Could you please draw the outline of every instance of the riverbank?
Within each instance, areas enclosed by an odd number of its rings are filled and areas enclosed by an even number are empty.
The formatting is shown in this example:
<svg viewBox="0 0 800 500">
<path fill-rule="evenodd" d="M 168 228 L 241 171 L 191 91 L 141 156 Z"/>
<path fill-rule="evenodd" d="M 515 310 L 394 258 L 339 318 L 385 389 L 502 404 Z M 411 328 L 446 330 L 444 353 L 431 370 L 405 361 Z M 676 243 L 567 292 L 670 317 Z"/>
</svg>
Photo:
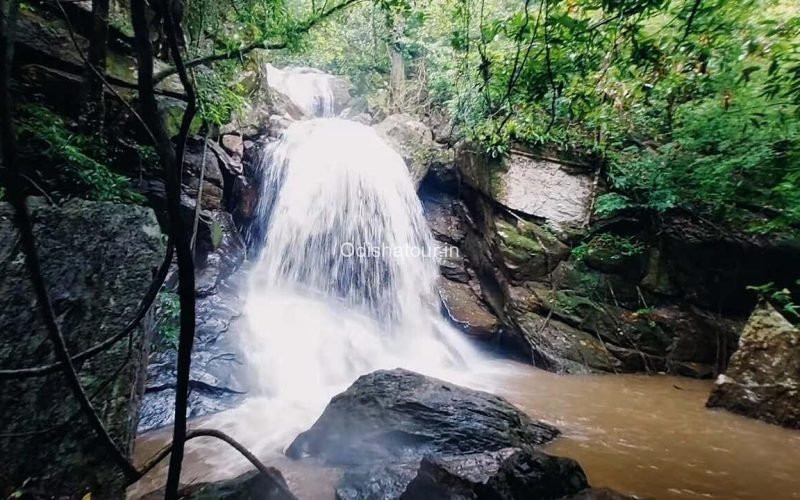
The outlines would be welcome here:
<svg viewBox="0 0 800 500">
<path fill-rule="evenodd" d="M 558 375 L 515 362 L 491 361 L 483 371 L 467 374 L 459 383 L 500 394 L 535 418 L 556 425 L 564 433 L 543 450 L 549 453 L 577 459 L 586 472 L 591 484 L 644 498 L 677 500 L 698 499 L 721 499 L 732 500 L 800 498 L 800 479 L 795 472 L 800 460 L 800 433 L 721 411 L 705 409 L 705 402 L 712 382 L 668 376 L 622 375 Z M 274 423 L 287 416 L 270 412 L 269 401 L 253 397 L 238 408 L 198 421 L 193 425 L 221 428 L 239 439 L 259 456 L 282 471 L 294 493 L 300 498 L 310 500 L 330 500 L 340 474 L 338 470 L 290 460 L 279 453 L 295 436 L 278 432 Z M 247 469 L 246 461 L 220 444 L 208 440 L 191 443 L 183 478 L 186 483 L 233 477 Z M 141 435 L 137 442 L 137 460 L 143 461 L 170 438 L 166 429 Z M 129 491 L 129 499 L 134 500 L 160 486 L 166 470 L 157 469 Z"/>
</svg>

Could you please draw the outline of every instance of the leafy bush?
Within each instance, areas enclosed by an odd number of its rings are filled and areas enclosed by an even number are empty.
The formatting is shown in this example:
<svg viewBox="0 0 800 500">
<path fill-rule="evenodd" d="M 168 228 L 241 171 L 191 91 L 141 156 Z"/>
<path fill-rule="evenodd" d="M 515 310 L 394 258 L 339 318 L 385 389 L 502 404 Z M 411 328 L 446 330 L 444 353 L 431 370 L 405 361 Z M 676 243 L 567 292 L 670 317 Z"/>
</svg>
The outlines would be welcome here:
<svg viewBox="0 0 800 500">
<path fill-rule="evenodd" d="M 91 137 L 73 132 L 65 123 L 62 118 L 45 107 L 37 105 L 21 106 L 17 124 L 20 138 L 24 140 L 31 140 L 44 146 L 41 152 L 46 158 L 64 163 L 68 176 L 85 190 L 87 197 L 94 200 L 124 203 L 143 203 L 145 198 L 132 190 L 128 178 L 113 172 L 103 163 L 105 156 L 104 145 L 101 138 Z"/>
<path fill-rule="evenodd" d="M 165 291 L 162 290 L 159 294 L 156 306 L 157 316 L 157 330 L 159 334 L 159 346 L 177 349 L 180 329 L 180 301 L 177 293 Z"/>
<path fill-rule="evenodd" d="M 756 286 L 747 286 L 749 290 L 754 291 L 760 300 L 764 300 L 769 302 L 791 322 L 795 324 L 800 323 L 800 306 L 794 302 L 791 292 L 787 289 L 782 289 L 778 290 L 773 282 L 768 283 Z M 796 282 L 800 286 L 800 279 Z"/>
<path fill-rule="evenodd" d="M 604 233 L 594 237 L 590 241 L 582 243 L 572 249 L 571 254 L 577 261 L 581 261 L 591 254 L 602 252 L 608 254 L 612 260 L 618 260 L 624 257 L 629 257 L 639 255 L 644 251 L 644 245 L 633 237 L 624 237 L 608 233 Z"/>
</svg>

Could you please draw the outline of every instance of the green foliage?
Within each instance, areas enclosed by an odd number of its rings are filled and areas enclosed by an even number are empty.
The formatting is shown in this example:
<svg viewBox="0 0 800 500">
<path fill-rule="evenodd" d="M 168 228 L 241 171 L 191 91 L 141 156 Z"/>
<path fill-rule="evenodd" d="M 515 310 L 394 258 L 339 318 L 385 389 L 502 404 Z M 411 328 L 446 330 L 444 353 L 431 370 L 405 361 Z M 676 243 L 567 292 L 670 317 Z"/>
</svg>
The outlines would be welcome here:
<svg viewBox="0 0 800 500">
<path fill-rule="evenodd" d="M 582 261 L 591 255 L 602 253 L 609 256 L 610 260 L 618 260 L 624 257 L 629 257 L 639 255 L 644 251 L 644 245 L 633 237 L 624 237 L 608 233 L 604 233 L 596 236 L 587 242 L 582 243 L 572 249 L 571 253 L 576 261 Z"/>
<path fill-rule="evenodd" d="M 197 88 L 199 115 L 206 122 L 219 126 L 229 122 L 233 113 L 241 109 L 246 101 L 247 88 L 241 81 L 237 82 L 235 79 L 240 70 L 238 61 L 224 61 L 217 64 L 213 71 L 197 71 L 195 80 Z"/>
<path fill-rule="evenodd" d="M 755 286 L 748 286 L 747 289 L 755 292 L 759 299 L 770 302 L 774 306 L 790 321 L 795 324 L 800 323 L 800 306 L 794 302 L 791 292 L 787 289 L 777 289 L 774 282 L 764 284 Z M 800 286 L 800 279 L 796 282 Z"/>
<path fill-rule="evenodd" d="M 157 325 L 157 329 L 159 333 L 159 339 L 161 347 L 165 347 L 177 349 L 180 329 L 180 302 L 177 293 L 165 291 L 159 292 L 156 308 L 158 316 Z"/>
<path fill-rule="evenodd" d="M 693 0 L 573 0 L 569 2 L 509 2 L 502 0 L 453 0 L 432 2 L 422 9 L 424 23 L 410 35 L 419 49 L 414 57 L 428 65 L 427 90 L 433 104 L 448 109 L 468 138 L 494 157 L 507 155 L 513 141 L 593 154 L 607 159 L 610 185 L 616 192 L 598 198 L 596 213 L 602 217 L 631 206 L 659 212 L 681 207 L 714 219 L 734 222 L 764 233 L 800 226 L 800 8 L 787 0 L 714 0 L 698 3 Z"/>
<path fill-rule="evenodd" d="M 50 160 L 64 163 L 66 173 L 79 185 L 84 189 L 88 198 L 99 201 L 108 201 L 122 203 L 141 203 L 145 200 L 141 195 L 131 190 L 130 182 L 127 178 L 111 171 L 104 163 L 106 154 L 104 145 L 101 138 L 87 136 L 73 132 L 59 116 L 43 106 L 35 105 L 27 105 L 20 108 L 17 125 L 21 140 L 30 140 L 43 145 L 42 154 Z"/>
<path fill-rule="evenodd" d="M 610 192 L 612 193 L 605 193 L 597 197 L 595 201 L 594 212 L 597 216 L 604 217 L 610 216 L 631 206 L 631 202 L 626 196 L 616 193 Z"/>
</svg>

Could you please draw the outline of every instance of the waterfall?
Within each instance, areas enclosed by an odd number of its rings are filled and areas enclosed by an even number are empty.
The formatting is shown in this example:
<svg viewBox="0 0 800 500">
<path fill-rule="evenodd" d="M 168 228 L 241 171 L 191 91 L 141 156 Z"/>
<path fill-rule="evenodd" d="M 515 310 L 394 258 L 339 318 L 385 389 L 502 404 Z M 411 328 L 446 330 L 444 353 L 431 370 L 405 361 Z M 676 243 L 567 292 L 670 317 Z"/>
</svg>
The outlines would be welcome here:
<svg viewBox="0 0 800 500">
<path fill-rule="evenodd" d="M 434 242 L 403 159 L 368 126 L 336 118 L 318 118 L 293 123 L 263 158 L 263 188 L 257 209 L 259 228 L 253 233 L 263 235 L 262 250 L 250 274 L 246 308 L 247 327 L 241 342 L 251 376 L 251 394 L 264 399 L 272 428 L 283 426 L 287 438 L 311 424 L 334 394 L 344 389 L 359 376 L 377 369 L 403 367 L 450 379 L 481 358 L 461 333 L 454 329 L 442 318 L 435 286 L 438 274 Z"/>
<path fill-rule="evenodd" d="M 299 67 L 280 69 L 267 63 L 266 68 L 267 82 L 273 93 L 277 91 L 284 95 L 300 109 L 306 117 L 330 117 L 334 116 L 333 76 L 312 68 Z"/>
</svg>

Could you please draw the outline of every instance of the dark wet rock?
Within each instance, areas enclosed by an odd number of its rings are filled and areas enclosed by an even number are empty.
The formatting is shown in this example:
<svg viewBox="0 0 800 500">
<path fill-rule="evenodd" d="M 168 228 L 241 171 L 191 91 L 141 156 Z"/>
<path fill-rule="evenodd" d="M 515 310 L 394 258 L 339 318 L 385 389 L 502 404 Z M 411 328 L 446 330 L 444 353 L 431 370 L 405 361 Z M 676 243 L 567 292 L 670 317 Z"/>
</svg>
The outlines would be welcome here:
<svg viewBox="0 0 800 500">
<path fill-rule="evenodd" d="M 197 267 L 196 276 L 196 293 L 202 296 L 214 293 L 220 284 L 240 268 L 246 258 L 246 247 L 243 239 L 233 220 L 232 215 L 227 212 L 217 211 L 211 213 L 209 218 L 198 229 L 196 248 L 197 257 L 196 262 Z"/>
<path fill-rule="evenodd" d="M 22 9 L 16 26 L 15 47 L 15 60 L 24 60 L 81 75 L 83 62 L 75 48 L 65 24 L 60 20 L 47 18 L 28 9 Z M 77 44 L 82 53 L 86 53 L 89 43 L 83 36 L 76 35 Z"/>
<path fill-rule="evenodd" d="M 573 495 L 586 494 L 588 487 L 586 476 L 578 464 L 572 459 L 551 456 L 529 449 L 505 448 L 498 451 L 457 455 L 427 455 L 418 461 L 357 467 L 345 473 L 336 490 L 338 500 L 454 500 L 458 499 L 497 500 L 558 499 Z M 625 498 L 623 497 L 584 496 L 575 498 Z"/>
<path fill-rule="evenodd" d="M 32 198 L 29 202 L 45 282 L 51 297 L 60 328 L 72 353 L 81 352 L 113 336 L 130 321 L 164 256 L 161 234 L 152 210 L 137 206 L 72 200 L 61 206 L 51 206 Z M 80 497 L 88 490 L 100 498 L 120 498 L 124 496 L 125 483 L 113 461 L 97 440 L 85 439 L 94 432 L 85 418 L 74 418 L 80 410 L 60 371 L 42 377 L 0 381 L 0 427 L 3 433 L 34 433 L 11 438 L 0 437 L 0 485 L 14 487 L 29 479 L 51 495 Z M 41 318 L 9 206 L 0 203 L 0 366 L 3 370 L 40 366 L 55 362 L 53 350 Z M 150 315 L 131 335 L 76 366 L 83 384 L 107 429 L 125 453 L 130 452 L 135 434 L 138 406 L 144 386 L 147 347 L 154 332 Z"/>
<path fill-rule="evenodd" d="M 336 488 L 336 500 L 386 500 L 399 499 L 406 489 L 409 483 L 416 477 L 419 466 L 419 460 L 409 462 L 359 466 L 345 471 Z"/>
<path fill-rule="evenodd" d="M 410 461 L 429 453 L 442 454 L 458 454 L 500 450 L 507 447 L 538 446 L 551 440 L 558 434 L 558 430 L 546 424 L 534 421 L 500 397 L 460 387 L 402 369 L 377 371 L 361 377 L 346 391 L 333 398 L 321 416 L 311 428 L 298 436 L 287 450 L 287 455 L 294 458 L 307 456 L 316 457 L 329 464 L 342 465 L 356 465 L 387 461 Z"/>
<path fill-rule="evenodd" d="M 258 471 L 249 472 L 232 479 L 208 483 L 198 483 L 182 487 L 179 491 L 179 498 L 191 498 L 201 500 L 297 500 L 294 495 L 284 493 L 289 490 L 286 482 L 279 470 L 270 467 L 273 476 L 279 480 L 285 490 L 276 487 L 272 481 Z M 164 492 L 163 488 L 142 496 L 142 500 L 158 500 L 164 497 Z"/>
<path fill-rule="evenodd" d="M 22 93 L 30 99 L 39 101 L 43 99 L 56 111 L 67 116 L 75 116 L 80 112 L 81 94 L 83 90 L 83 79 L 81 75 L 51 68 L 37 64 L 28 64 L 19 69 L 18 78 L 22 86 Z M 108 99 L 109 103 L 113 105 L 113 101 Z"/>
<path fill-rule="evenodd" d="M 242 277 L 236 274 L 231 281 L 218 286 L 216 294 L 198 298 L 196 305 L 197 322 L 190 377 L 189 416 L 196 417 L 210 414 L 234 407 L 243 400 L 246 387 L 241 378 L 242 357 L 235 341 L 236 321 L 241 314 L 242 299 L 235 279 Z M 168 345 L 152 354 L 148 368 L 146 390 L 141 407 L 138 431 L 143 432 L 168 425 L 173 422 L 177 353 L 172 346 Z"/>
<path fill-rule="evenodd" d="M 458 247 L 437 241 L 434 244 L 441 275 L 445 279 L 459 283 L 468 283 L 471 279 L 465 258 L 461 255 Z"/>
<path fill-rule="evenodd" d="M 415 186 L 419 187 L 429 168 L 433 165 L 445 165 L 452 164 L 453 160 L 451 151 L 441 146 L 433 141 L 433 134 L 429 127 L 417 118 L 407 114 L 397 114 L 389 116 L 373 127 L 404 159 L 408 168 Z"/>
<path fill-rule="evenodd" d="M 216 210 L 222 208 L 223 188 L 224 181 L 217 156 L 211 148 L 206 146 L 206 141 L 202 138 L 188 139 L 184 156 L 183 192 L 192 199 L 196 199 L 202 172 L 202 196 L 201 207 L 205 210 Z"/>
<path fill-rule="evenodd" d="M 738 349 L 733 355 L 725 374 L 719 375 L 706 406 L 723 408 L 736 413 L 791 428 L 800 429 L 800 330 L 789 322 L 768 303 L 758 305 L 748 320 L 740 337 Z"/>
<path fill-rule="evenodd" d="M 469 334 L 482 339 L 490 339 L 496 335 L 501 327 L 500 322 L 485 303 L 469 284 L 452 281 L 448 279 L 440 279 L 438 288 L 440 296 L 444 304 L 446 312 L 450 319 L 464 331 Z"/>
<path fill-rule="evenodd" d="M 450 196 L 442 194 L 430 194 L 422 193 L 422 201 L 426 220 L 436 239 L 443 242 L 458 246 L 463 242 L 469 221 L 466 216 L 467 210 L 463 203 Z"/>
<path fill-rule="evenodd" d="M 258 187 L 254 184 L 253 180 L 241 176 L 235 178 L 233 182 L 231 199 L 233 204 L 229 208 L 238 227 L 245 227 L 252 220 L 255 215 L 255 211 L 259 194 Z"/>
<path fill-rule="evenodd" d="M 609 351 L 603 341 L 589 333 L 583 331 L 557 320 L 534 313 L 525 313 L 515 320 L 530 347 L 533 363 L 537 366 L 543 367 L 555 372 L 576 373 L 609 372 L 615 371 L 619 361 Z"/>
<path fill-rule="evenodd" d="M 800 286 L 796 281 L 798 277 L 797 263 L 800 258 L 800 240 L 738 233 L 730 228 L 722 228 L 680 213 L 674 213 L 665 218 L 660 233 L 663 257 L 667 260 L 671 281 L 685 299 L 698 306 L 729 315 L 742 315 L 742 311 L 750 311 L 755 304 L 755 296 L 746 286 L 773 282 L 778 289 L 787 288 L 796 296 L 800 295 Z"/>
<path fill-rule="evenodd" d="M 516 449 L 505 449 L 494 452 L 468 455 L 438 457 L 428 456 L 423 458 L 416 476 L 409 484 L 399 499 L 404 500 L 452 500 L 469 498 L 477 500 L 496 500 L 558 499 L 578 492 L 588 487 L 586 476 L 577 462 L 571 459 L 551 456 L 539 452 Z"/>
<path fill-rule="evenodd" d="M 242 154 L 233 153 L 231 155 L 226 148 L 213 141 L 208 142 L 209 151 L 215 155 L 219 163 L 224 180 L 239 176 L 243 174 Z M 228 134 L 222 137 L 238 137 L 241 142 L 241 137 Z M 240 141 L 239 148 L 243 154 L 243 145 Z"/>
</svg>

